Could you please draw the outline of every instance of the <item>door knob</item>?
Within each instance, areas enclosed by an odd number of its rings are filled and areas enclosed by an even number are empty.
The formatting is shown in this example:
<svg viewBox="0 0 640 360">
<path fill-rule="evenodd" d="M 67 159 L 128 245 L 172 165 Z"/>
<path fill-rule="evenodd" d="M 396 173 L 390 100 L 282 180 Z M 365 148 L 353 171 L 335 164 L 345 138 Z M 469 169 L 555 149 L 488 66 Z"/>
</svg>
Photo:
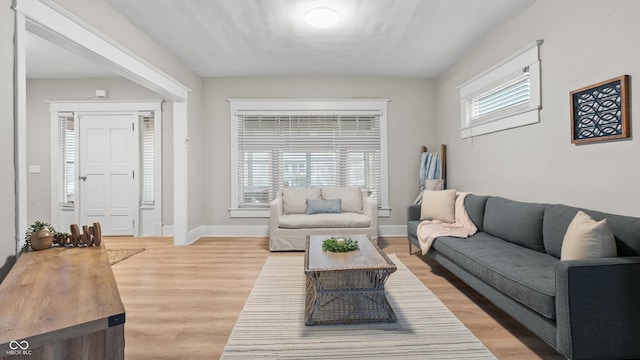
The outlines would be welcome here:
<svg viewBox="0 0 640 360">
<path fill-rule="evenodd" d="M 80 176 L 79 179 L 83 180 L 81 181 L 86 181 L 87 180 L 87 176 Z"/>
</svg>

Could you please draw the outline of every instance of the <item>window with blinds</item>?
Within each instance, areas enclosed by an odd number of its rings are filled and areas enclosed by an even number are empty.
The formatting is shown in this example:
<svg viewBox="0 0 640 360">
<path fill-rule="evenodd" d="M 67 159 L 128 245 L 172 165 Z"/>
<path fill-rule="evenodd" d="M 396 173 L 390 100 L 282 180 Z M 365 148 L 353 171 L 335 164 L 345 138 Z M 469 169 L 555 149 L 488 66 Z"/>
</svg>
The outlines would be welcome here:
<svg viewBox="0 0 640 360">
<path fill-rule="evenodd" d="M 359 186 L 370 191 L 372 198 L 379 199 L 382 191 L 381 170 L 381 136 L 380 115 L 292 115 L 238 115 L 237 122 L 238 166 L 237 171 L 238 207 L 268 207 L 280 188 L 289 187 Z"/>
<path fill-rule="evenodd" d="M 139 123 L 141 127 L 140 136 L 140 140 L 141 168 L 142 172 L 141 181 L 141 205 L 154 205 L 155 201 L 155 187 L 154 183 L 155 173 L 155 123 L 153 113 L 139 114 Z"/>
<path fill-rule="evenodd" d="M 466 138 L 535 123 L 539 122 L 539 111 L 541 107 L 541 85 L 539 47 L 543 41 L 539 40 L 532 43 L 491 68 L 466 82 L 459 87 L 461 110 L 461 138 Z"/>
<path fill-rule="evenodd" d="M 510 109 L 516 106 L 528 104 L 531 96 L 531 91 L 529 73 L 527 68 L 521 75 L 471 99 L 471 113 L 472 121 L 481 121 L 483 117 L 502 111 Z"/>
<path fill-rule="evenodd" d="M 62 165 L 60 188 L 59 193 L 60 202 L 63 207 L 70 207 L 74 206 L 75 194 L 75 141 L 74 118 L 73 114 L 60 114 L 58 118 L 59 127 L 60 155 L 60 162 Z"/>
</svg>

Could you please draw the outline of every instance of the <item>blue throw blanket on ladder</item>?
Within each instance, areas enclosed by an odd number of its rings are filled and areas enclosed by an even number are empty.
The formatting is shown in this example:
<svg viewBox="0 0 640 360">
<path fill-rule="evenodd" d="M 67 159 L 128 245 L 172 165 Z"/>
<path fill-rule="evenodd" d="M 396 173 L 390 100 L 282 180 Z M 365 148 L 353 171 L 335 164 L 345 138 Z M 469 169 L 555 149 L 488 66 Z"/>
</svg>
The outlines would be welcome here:
<svg viewBox="0 0 640 360">
<path fill-rule="evenodd" d="M 421 191 L 427 190 L 427 180 L 436 180 L 442 178 L 442 165 L 441 154 L 437 153 L 423 152 L 420 165 L 420 181 Z"/>
</svg>

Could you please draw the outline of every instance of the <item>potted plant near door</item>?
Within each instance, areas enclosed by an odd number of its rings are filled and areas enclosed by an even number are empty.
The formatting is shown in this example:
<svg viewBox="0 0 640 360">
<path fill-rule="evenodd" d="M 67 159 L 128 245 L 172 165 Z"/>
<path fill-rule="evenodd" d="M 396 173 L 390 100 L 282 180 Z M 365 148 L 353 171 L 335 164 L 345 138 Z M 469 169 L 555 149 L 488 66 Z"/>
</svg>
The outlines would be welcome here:
<svg viewBox="0 0 640 360">
<path fill-rule="evenodd" d="M 52 246 L 54 237 L 56 234 L 56 232 L 52 225 L 44 222 L 39 221 L 35 221 L 32 225 L 29 226 L 25 234 L 25 243 L 21 250 L 22 252 L 26 252 L 30 249 L 36 250 L 41 250 L 46 249 Z"/>
</svg>

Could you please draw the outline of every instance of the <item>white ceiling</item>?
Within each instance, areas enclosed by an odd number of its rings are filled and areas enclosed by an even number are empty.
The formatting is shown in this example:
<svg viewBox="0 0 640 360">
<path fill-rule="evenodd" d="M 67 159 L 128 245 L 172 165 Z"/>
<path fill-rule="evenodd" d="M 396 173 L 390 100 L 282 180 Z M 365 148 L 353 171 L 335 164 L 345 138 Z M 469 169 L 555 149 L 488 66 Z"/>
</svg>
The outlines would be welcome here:
<svg viewBox="0 0 640 360">
<path fill-rule="evenodd" d="M 178 57 L 197 74 L 204 77 L 227 76 L 293 76 L 297 75 L 435 77 L 441 74 L 462 57 L 475 43 L 532 4 L 536 0 L 180 0 L 104 0 L 145 33 Z M 58 77 L 113 76 L 88 63 L 75 65 L 60 47 L 55 56 L 44 55 L 48 47 L 36 41 L 40 54 L 30 46 L 27 53 L 28 59 L 27 70 L 30 77 Z M 320 5 L 330 6 L 337 10 L 341 18 L 337 26 L 330 29 L 315 29 L 303 22 L 304 13 L 309 9 Z"/>
</svg>

